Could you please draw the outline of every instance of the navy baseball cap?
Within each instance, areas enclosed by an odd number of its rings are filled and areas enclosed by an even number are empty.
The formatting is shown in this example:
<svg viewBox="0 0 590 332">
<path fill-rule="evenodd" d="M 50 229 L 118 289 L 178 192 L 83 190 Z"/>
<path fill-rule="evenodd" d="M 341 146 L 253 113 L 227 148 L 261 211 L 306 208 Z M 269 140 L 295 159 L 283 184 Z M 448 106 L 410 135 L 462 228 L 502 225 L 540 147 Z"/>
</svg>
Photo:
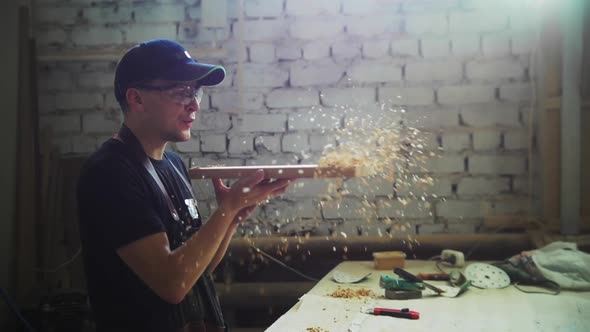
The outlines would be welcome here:
<svg viewBox="0 0 590 332">
<path fill-rule="evenodd" d="M 116 69 L 114 87 L 116 99 L 120 102 L 125 101 L 125 94 L 128 88 L 133 87 L 134 84 L 151 80 L 192 81 L 197 81 L 203 86 L 213 86 L 222 82 L 225 77 L 225 70 L 222 66 L 200 63 L 193 59 L 186 49 L 178 43 L 174 41 L 163 39 L 157 39 L 144 42 L 129 49 L 121 59 L 118 64 Z"/>
</svg>

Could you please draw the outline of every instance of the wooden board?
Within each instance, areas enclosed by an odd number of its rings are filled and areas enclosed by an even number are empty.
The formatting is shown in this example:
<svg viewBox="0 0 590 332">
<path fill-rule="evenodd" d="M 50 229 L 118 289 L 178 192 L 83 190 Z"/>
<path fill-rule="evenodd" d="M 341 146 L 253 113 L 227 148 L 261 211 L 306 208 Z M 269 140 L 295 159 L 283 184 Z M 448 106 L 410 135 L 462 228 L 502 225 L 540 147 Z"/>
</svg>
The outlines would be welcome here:
<svg viewBox="0 0 590 332">
<path fill-rule="evenodd" d="M 285 179 L 290 178 L 320 178 L 343 177 L 357 177 L 370 175 L 368 169 L 361 167 L 350 166 L 344 167 L 320 167 L 314 164 L 309 165 L 293 165 L 237 166 L 201 167 L 194 167 L 189 169 L 189 174 L 192 179 L 212 179 L 216 178 L 227 179 L 232 179 L 239 178 L 250 175 L 260 169 L 263 169 L 265 173 L 265 178 Z"/>
</svg>

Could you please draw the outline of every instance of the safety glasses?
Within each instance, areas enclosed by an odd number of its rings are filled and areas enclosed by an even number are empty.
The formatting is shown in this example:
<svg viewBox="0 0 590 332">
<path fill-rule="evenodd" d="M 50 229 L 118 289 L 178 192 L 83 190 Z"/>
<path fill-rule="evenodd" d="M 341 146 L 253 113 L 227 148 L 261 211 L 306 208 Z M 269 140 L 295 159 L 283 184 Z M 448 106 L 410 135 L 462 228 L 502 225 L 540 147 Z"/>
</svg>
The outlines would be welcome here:
<svg viewBox="0 0 590 332">
<path fill-rule="evenodd" d="M 203 89 L 199 86 L 193 86 L 185 84 L 176 84 L 164 86 L 156 86 L 144 84 L 135 84 L 134 87 L 141 90 L 162 92 L 169 97 L 175 102 L 184 106 L 188 105 L 196 98 L 197 102 L 201 103 L 203 96 Z"/>
</svg>

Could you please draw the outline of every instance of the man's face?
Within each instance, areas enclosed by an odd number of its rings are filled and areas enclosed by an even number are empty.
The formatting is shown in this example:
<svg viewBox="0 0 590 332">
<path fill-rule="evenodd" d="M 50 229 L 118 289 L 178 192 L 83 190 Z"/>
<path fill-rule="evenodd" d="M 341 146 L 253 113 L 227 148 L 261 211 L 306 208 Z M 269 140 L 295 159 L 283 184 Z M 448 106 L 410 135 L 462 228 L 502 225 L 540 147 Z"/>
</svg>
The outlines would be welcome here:
<svg viewBox="0 0 590 332">
<path fill-rule="evenodd" d="M 142 116 L 147 126 L 159 132 L 162 140 L 174 142 L 186 141 L 190 139 L 190 130 L 195 119 L 196 113 L 199 109 L 199 103 L 202 92 L 200 86 L 194 82 L 179 82 L 158 80 L 137 87 L 141 94 L 144 112 Z"/>
</svg>

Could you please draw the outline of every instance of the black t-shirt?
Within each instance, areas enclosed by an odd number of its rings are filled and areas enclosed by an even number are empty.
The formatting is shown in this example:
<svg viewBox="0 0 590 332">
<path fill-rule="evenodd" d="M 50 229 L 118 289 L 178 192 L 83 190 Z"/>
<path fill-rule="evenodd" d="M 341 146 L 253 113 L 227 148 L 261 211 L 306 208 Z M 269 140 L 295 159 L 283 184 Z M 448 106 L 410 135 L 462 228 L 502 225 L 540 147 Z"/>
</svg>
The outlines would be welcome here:
<svg viewBox="0 0 590 332">
<path fill-rule="evenodd" d="M 86 162 L 82 169 L 78 184 L 78 201 L 80 230 L 89 297 L 99 331 L 173 331 L 192 321 L 222 321 L 219 306 L 211 278 L 207 272 L 202 276 L 179 304 L 172 304 L 163 300 L 146 285 L 121 259 L 116 252 L 117 249 L 149 235 L 165 231 L 173 251 L 201 227 L 200 215 L 193 210 L 191 216 L 187 205 L 193 197 L 178 173 L 182 172 L 185 179 L 189 179 L 187 170 L 179 156 L 168 150 L 162 160 L 151 160 L 182 221 L 176 221 L 172 216 L 164 196 L 153 178 L 133 153 L 128 145 L 118 140 L 110 139 L 103 144 Z"/>
</svg>

